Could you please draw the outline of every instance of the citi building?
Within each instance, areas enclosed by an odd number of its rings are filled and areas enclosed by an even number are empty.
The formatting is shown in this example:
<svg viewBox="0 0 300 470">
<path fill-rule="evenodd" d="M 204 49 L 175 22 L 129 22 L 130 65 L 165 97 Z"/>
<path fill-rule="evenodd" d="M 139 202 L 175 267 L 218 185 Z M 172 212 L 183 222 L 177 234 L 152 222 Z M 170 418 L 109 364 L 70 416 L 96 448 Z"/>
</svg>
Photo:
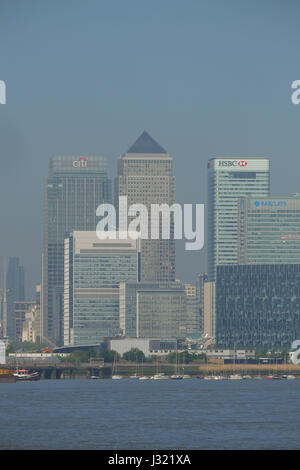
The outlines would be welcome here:
<svg viewBox="0 0 300 470">
<path fill-rule="evenodd" d="M 97 225 L 96 210 L 101 203 L 111 203 L 111 181 L 108 177 L 106 158 L 98 156 L 82 156 L 78 157 L 72 156 L 56 156 L 50 159 L 49 170 L 49 175 L 45 185 L 44 228 L 44 241 L 42 279 L 42 335 L 57 345 L 63 344 L 63 301 L 64 279 L 64 240 L 72 231 L 77 230 L 85 231 L 90 230 L 95 230 Z"/>
</svg>

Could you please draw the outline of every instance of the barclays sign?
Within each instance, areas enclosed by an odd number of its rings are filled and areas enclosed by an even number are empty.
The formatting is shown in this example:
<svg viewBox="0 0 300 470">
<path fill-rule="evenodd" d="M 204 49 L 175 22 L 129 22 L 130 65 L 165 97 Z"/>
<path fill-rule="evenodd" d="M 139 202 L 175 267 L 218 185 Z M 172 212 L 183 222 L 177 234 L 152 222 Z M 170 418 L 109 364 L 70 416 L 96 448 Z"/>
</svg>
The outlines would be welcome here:
<svg viewBox="0 0 300 470">
<path fill-rule="evenodd" d="M 285 201 L 255 201 L 254 204 L 255 207 L 283 207 L 287 206 L 287 202 Z"/>
</svg>

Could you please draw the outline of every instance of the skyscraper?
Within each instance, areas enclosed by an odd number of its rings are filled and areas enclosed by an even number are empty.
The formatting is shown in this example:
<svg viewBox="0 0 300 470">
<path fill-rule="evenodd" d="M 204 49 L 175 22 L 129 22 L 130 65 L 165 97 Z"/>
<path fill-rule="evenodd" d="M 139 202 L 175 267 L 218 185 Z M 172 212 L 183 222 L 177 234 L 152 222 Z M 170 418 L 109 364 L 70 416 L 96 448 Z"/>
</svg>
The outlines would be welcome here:
<svg viewBox="0 0 300 470">
<path fill-rule="evenodd" d="M 118 175 L 115 186 L 115 204 L 118 208 L 118 201 L 120 196 L 127 196 L 128 207 L 133 204 L 139 203 L 143 204 L 147 207 L 149 216 L 149 233 L 150 231 L 150 208 L 151 204 L 168 204 L 170 207 L 175 201 L 175 178 L 173 174 L 173 159 L 167 153 L 147 132 L 143 132 L 141 135 L 125 154 L 120 157 L 118 164 Z M 160 236 L 158 240 L 142 240 L 141 247 L 141 281 L 162 282 L 166 282 L 175 281 L 175 242 L 172 238 L 174 230 L 174 222 L 172 213 L 170 227 L 171 239 L 162 239 L 161 235 L 162 223 L 161 219 L 159 228 Z"/>
<path fill-rule="evenodd" d="M 95 231 L 75 231 L 65 240 L 64 313 L 64 345 L 99 344 L 105 337 L 114 336 L 120 334 L 119 308 L 119 283 L 126 281 L 138 281 L 139 257 L 139 241 L 128 238 L 119 240 L 117 231 L 115 239 L 109 239 L 102 240 L 98 239 Z"/>
<path fill-rule="evenodd" d="M 293 264 L 300 263 L 300 197 L 270 197 L 261 199 L 247 197 L 239 200 L 239 214 L 238 251 L 239 264 Z"/>
<path fill-rule="evenodd" d="M 256 265 L 217 266 L 216 297 L 216 320 L 215 331 L 217 349 L 260 349 L 277 350 L 291 347 L 291 343 L 300 336 L 300 264 L 260 264 Z"/>
<path fill-rule="evenodd" d="M 58 345 L 62 343 L 63 299 L 64 267 L 64 238 L 74 230 L 96 230 L 97 219 L 96 214 L 96 209 L 101 203 L 111 203 L 111 183 L 107 173 L 107 160 L 103 157 L 93 156 L 89 157 L 57 156 L 50 159 L 49 176 L 46 181 L 45 194 L 44 223 L 44 242 L 43 265 L 42 294 L 42 335 Z"/>
<path fill-rule="evenodd" d="M 120 326 L 123 333 L 127 337 L 150 338 L 162 339 L 181 338 L 185 338 L 187 321 L 186 314 L 186 301 L 185 286 L 179 282 L 170 283 L 130 282 L 120 283 Z"/>
<path fill-rule="evenodd" d="M 238 264 L 238 201 L 240 197 L 251 196 L 258 198 L 263 198 L 270 195 L 269 158 L 255 158 L 235 159 L 227 157 L 211 158 L 208 163 L 208 281 L 214 281 L 216 277 L 216 266 L 221 265 Z"/>
<path fill-rule="evenodd" d="M 5 277 L 5 284 L 4 288 L 6 292 L 5 321 L 5 330 L 4 334 L 14 341 L 14 302 L 19 301 L 25 301 L 25 290 L 24 286 L 25 280 L 24 271 L 24 267 L 20 265 L 19 257 L 10 257 L 6 268 Z"/>
</svg>

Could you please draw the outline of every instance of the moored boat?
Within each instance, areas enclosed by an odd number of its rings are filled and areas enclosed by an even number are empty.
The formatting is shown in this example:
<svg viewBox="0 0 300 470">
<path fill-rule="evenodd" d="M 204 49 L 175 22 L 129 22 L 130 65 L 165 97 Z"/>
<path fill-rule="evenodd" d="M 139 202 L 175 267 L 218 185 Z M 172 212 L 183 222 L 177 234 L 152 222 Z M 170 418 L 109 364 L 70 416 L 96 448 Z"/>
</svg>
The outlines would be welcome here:
<svg viewBox="0 0 300 470">
<path fill-rule="evenodd" d="M 242 376 L 238 374 L 233 374 L 229 376 L 229 379 L 234 380 L 242 380 Z"/>
<path fill-rule="evenodd" d="M 40 375 L 38 372 L 34 372 L 30 373 L 28 370 L 24 369 L 17 369 L 14 373 L 13 375 L 16 379 L 16 381 L 35 381 L 40 379 Z"/>
</svg>

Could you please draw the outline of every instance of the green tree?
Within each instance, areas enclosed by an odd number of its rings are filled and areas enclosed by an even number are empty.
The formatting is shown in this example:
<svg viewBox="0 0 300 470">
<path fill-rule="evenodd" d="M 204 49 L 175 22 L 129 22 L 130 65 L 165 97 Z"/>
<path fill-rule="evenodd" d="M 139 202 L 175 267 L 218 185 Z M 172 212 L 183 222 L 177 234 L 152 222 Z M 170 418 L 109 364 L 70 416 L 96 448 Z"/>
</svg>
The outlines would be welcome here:
<svg viewBox="0 0 300 470">
<path fill-rule="evenodd" d="M 127 352 L 123 354 L 123 359 L 127 361 L 138 362 L 146 361 L 145 360 L 145 356 L 143 352 L 137 348 L 131 348 L 130 351 Z"/>
</svg>

